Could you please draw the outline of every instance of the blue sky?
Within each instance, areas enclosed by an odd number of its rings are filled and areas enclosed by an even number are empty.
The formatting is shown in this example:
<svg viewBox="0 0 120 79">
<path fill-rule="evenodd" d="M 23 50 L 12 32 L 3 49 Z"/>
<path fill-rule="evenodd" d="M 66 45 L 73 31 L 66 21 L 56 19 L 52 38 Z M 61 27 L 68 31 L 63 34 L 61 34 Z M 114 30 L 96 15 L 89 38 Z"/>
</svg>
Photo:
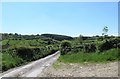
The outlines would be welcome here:
<svg viewBox="0 0 120 79">
<path fill-rule="evenodd" d="M 49 33 L 66 35 L 73 36 L 78 36 L 81 34 L 85 36 L 100 35 L 102 34 L 102 30 L 104 26 L 108 26 L 109 29 L 108 34 L 111 35 L 118 35 L 118 3 L 116 2 L 57 2 L 30 2 L 8 2 L 10 3 L 4 2 L 6 3 L 2 3 L 2 32 L 5 33 L 10 33 L 29 34 L 36 34 Z"/>
</svg>

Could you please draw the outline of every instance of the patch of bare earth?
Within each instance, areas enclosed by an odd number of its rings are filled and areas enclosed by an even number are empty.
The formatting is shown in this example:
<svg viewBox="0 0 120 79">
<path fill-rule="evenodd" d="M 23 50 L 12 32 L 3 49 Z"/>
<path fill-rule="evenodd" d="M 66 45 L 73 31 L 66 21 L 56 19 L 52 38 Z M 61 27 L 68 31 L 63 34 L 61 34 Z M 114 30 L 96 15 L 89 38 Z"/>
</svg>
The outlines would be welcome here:
<svg viewBox="0 0 120 79">
<path fill-rule="evenodd" d="M 118 62 L 113 62 L 102 64 L 97 64 L 99 63 L 95 64 L 91 63 L 90 65 L 90 63 L 80 64 L 75 63 L 77 64 L 67 64 L 59 62 L 58 64 L 57 62 L 58 67 L 56 69 L 54 66 L 50 66 L 50 67 L 44 70 L 44 72 L 39 76 L 42 77 L 118 77 Z"/>
</svg>

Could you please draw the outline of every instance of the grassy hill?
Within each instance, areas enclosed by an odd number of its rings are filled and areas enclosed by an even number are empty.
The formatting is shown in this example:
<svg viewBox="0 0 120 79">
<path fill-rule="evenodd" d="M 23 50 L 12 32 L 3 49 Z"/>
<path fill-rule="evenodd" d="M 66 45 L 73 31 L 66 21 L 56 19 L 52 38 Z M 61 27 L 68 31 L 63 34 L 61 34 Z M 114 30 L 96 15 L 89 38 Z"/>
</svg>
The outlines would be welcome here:
<svg viewBox="0 0 120 79">
<path fill-rule="evenodd" d="M 63 35 L 51 34 L 42 34 L 40 35 L 48 38 L 50 38 L 61 41 L 64 40 L 72 40 L 73 38 L 69 36 Z"/>
<path fill-rule="evenodd" d="M 118 49 L 120 48 L 120 38 L 118 37 L 112 36 L 108 36 L 106 37 L 102 36 L 84 37 L 86 36 L 74 37 L 74 38 L 69 36 L 53 34 L 46 34 L 38 35 L 40 34 L 34 35 L 23 35 L 15 33 L 16 34 L 8 34 L 6 33 L 2 34 L 2 40 L 0 40 L 0 43 L 2 43 L 2 67 L 3 71 L 5 71 L 11 68 L 19 66 L 27 63 L 44 57 L 54 53 L 59 50 L 61 51 L 61 56 L 58 61 L 71 63 L 89 62 L 103 62 L 115 61 L 120 59 L 120 53 Z"/>
</svg>

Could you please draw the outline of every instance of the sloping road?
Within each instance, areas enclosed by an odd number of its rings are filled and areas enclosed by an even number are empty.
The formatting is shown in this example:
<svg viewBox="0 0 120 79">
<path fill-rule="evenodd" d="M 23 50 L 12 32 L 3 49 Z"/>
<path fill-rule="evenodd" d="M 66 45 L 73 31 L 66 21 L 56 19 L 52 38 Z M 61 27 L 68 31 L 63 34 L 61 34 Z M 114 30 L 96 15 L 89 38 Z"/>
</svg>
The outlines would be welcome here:
<svg viewBox="0 0 120 79">
<path fill-rule="evenodd" d="M 58 59 L 60 55 L 60 51 L 57 51 L 57 52 L 44 58 L 38 60 L 30 63 L 26 65 L 16 68 L 13 69 L 5 72 L 1 74 L 0 73 L 0 78 L 5 77 L 38 77 L 38 75 L 40 75 L 44 69 L 49 67 L 51 65 Z"/>
</svg>

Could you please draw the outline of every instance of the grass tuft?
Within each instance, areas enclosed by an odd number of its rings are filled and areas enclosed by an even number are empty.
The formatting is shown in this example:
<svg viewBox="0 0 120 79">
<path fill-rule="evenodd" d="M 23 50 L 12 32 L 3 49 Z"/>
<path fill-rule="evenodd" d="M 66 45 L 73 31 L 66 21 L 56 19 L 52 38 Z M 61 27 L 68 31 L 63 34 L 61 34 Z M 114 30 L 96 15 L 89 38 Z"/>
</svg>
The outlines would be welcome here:
<svg viewBox="0 0 120 79">
<path fill-rule="evenodd" d="M 61 66 L 60 62 L 56 61 L 57 62 L 53 63 L 53 68 L 57 70 L 61 67 Z"/>
</svg>

